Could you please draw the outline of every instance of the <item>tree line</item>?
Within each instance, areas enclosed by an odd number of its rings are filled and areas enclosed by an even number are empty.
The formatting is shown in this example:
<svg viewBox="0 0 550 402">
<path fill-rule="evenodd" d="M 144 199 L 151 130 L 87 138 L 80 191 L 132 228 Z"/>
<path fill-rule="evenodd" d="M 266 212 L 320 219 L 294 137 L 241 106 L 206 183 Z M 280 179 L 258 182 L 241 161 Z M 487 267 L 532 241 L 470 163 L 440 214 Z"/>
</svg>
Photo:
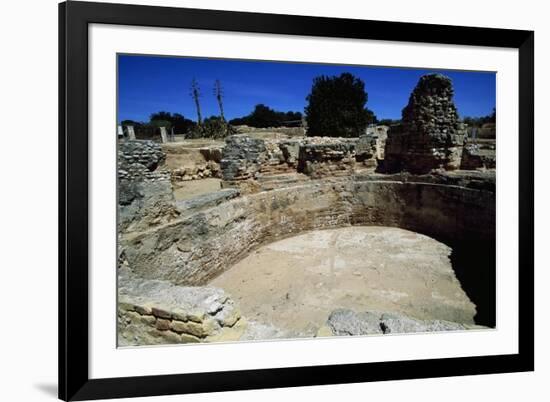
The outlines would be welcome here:
<svg viewBox="0 0 550 402">
<path fill-rule="evenodd" d="M 302 126 L 305 119 L 308 136 L 356 137 L 364 133 L 368 125 L 377 123 L 389 126 L 399 124 L 400 120 L 383 119 L 379 121 L 373 111 L 367 107 L 368 95 L 365 89 L 365 83 L 359 78 L 349 73 L 343 73 L 338 76 L 319 76 L 314 78 L 310 92 L 306 98 L 305 115 L 296 111 L 277 111 L 264 104 L 257 104 L 251 112 L 247 115 L 226 121 L 224 113 L 224 96 L 221 82 L 216 79 L 213 90 L 219 109 L 219 115 L 203 118 L 201 107 L 202 94 L 197 82 L 194 78 L 190 85 L 190 95 L 195 106 L 197 117 L 195 122 L 181 114 L 162 111 L 151 114 L 149 122 L 122 121 L 121 125 L 134 125 L 137 132 L 145 130 L 155 130 L 162 126 L 178 134 L 185 134 L 187 138 L 222 138 L 235 132 L 234 126 L 243 125 L 259 128 L 290 126 Z M 496 113 L 494 109 L 492 115 L 477 118 L 469 117 L 464 118 L 464 122 L 471 126 L 480 127 L 486 123 L 495 121 Z"/>
</svg>

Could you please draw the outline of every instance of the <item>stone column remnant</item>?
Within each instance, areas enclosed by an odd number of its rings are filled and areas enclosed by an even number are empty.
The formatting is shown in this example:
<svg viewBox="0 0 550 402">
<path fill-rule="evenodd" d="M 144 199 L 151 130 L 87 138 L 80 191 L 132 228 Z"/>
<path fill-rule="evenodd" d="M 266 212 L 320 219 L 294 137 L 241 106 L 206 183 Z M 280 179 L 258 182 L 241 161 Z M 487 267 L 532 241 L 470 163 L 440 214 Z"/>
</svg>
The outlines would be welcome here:
<svg viewBox="0 0 550 402">
<path fill-rule="evenodd" d="M 410 96 L 408 104 L 402 111 L 402 126 L 394 126 L 389 130 L 385 150 L 385 171 L 390 172 L 406 171 L 419 174 L 428 172 L 434 169 L 443 169 L 450 170 L 459 169 L 464 141 L 465 127 L 460 121 L 452 98 L 454 93 L 451 79 L 441 74 L 430 74 L 421 77 L 417 85 Z"/>
<path fill-rule="evenodd" d="M 134 128 L 133 126 L 127 126 L 128 138 L 131 140 L 136 140 L 136 138 Z"/>
<path fill-rule="evenodd" d="M 167 132 L 166 127 L 160 127 L 161 140 L 163 144 L 168 142 Z"/>
</svg>

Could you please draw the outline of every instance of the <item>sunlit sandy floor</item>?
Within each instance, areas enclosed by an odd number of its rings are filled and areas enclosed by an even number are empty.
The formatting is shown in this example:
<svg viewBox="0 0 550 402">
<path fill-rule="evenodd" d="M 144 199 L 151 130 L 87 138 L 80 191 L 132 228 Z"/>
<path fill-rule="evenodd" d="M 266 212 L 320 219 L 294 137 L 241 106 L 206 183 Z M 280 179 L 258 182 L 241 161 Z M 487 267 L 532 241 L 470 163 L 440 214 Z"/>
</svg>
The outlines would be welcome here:
<svg viewBox="0 0 550 402">
<path fill-rule="evenodd" d="M 462 289 L 454 274 L 449 258 L 451 249 L 446 245 L 426 236 L 397 228 L 377 227 L 350 227 L 310 232 L 263 246 L 212 281 L 212 285 L 226 289 L 239 304 L 243 315 L 250 319 L 306 334 L 313 334 L 326 320 L 331 311 L 337 308 L 350 308 L 357 311 L 370 310 L 399 312 L 420 319 L 440 319 L 464 323 L 473 323 L 475 308 Z"/>
</svg>

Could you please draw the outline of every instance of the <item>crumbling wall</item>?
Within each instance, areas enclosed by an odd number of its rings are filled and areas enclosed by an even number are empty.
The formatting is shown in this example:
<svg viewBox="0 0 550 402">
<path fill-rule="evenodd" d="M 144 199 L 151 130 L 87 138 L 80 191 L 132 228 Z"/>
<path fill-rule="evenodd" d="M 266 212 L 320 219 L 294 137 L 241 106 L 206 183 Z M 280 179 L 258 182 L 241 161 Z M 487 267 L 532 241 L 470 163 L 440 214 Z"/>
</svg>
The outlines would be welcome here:
<svg viewBox="0 0 550 402">
<path fill-rule="evenodd" d="M 414 182 L 404 181 L 397 177 L 382 179 L 377 176 L 334 179 L 238 197 L 215 207 L 190 215 L 154 230 L 135 234 L 130 238 L 122 238 L 121 242 L 130 265 L 141 277 L 168 280 L 176 284 L 197 285 L 206 283 L 245 256 L 256 247 L 281 238 L 308 230 L 354 225 L 377 225 L 398 227 L 426 234 L 437 239 L 467 239 L 471 241 L 489 241 L 494 238 L 495 220 L 495 203 L 494 182 L 488 182 L 482 177 L 474 178 L 446 176 L 414 177 Z"/>
<path fill-rule="evenodd" d="M 460 168 L 465 131 L 465 127 L 459 120 L 457 111 L 453 101 L 453 89 L 451 80 L 447 77 L 440 74 L 432 74 L 421 77 L 417 85 L 410 96 L 408 105 L 402 110 L 402 125 L 392 127 L 389 131 L 385 146 L 384 168 L 386 172 L 408 171 L 414 173 L 426 173 L 434 169 L 456 170 Z"/>
<path fill-rule="evenodd" d="M 461 169 L 467 170 L 480 169 L 496 169 L 496 152 L 492 149 L 488 149 L 482 145 L 474 143 L 468 143 L 470 144 L 465 144 L 462 155 L 461 165 Z"/>
<path fill-rule="evenodd" d="M 222 155 L 221 164 L 222 176 L 225 181 L 243 180 L 255 178 L 260 170 L 260 166 L 268 159 L 265 141 L 244 135 L 234 135 L 226 138 L 226 143 Z"/>
<path fill-rule="evenodd" d="M 363 167 L 375 167 L 378 150 L 376 137 L 368 135 L 358 138 L 306 137 L 279 140 L 252 138 L 246 135 L 241 134 L 228 137 L 223 152 L 221 166 L 224 187 L 233 186 L 240 187 L 244 193 L 256 192 L 261 189 L 258 179 L 267 176 L 282 174 L 302 173 L 314 179 L 330 176 L 337 176 L 348 175 Z M 356 166 L 356 161 L 361 162 L 360 166 Z"/>
<path fill-rule="evenodd" d="M 246 328 L 246 323 L 232 299 L 221 289 L 210 287 L 186 287 L 176 286 L 166 281 L 154 280 L 146 280 L 132 277 L 128 268 L 119 268 L 118 295 L 118 346 L 173 343 L 193 343 L 219 341 L 231 341 L 238 340 Z"/>
<path fill-rule="evenodd" d="M 384 151 L 385 153 L 385 145 L 388 135 L 389 127 L 384 125 L 380 125 L 378 126 L 372 126 L 367 128 L 366 133 L 366 137 L 374 140 L 375 154 L 374 156 L 376 160 L 383 160 L 385 156 Z"/>
<path fill-rule="evenodd" d="M 355 165 L 355 141 L 353 142 L 324 143 L 316 144 L 307 143 L 300 146 L 299 153 L 298 171 L 306 174 L 312 178 L 318 178 L 326 176 L 335 176 L 348 175 L 353 173 Z"/>
<path fill-rule="evenodd" d="M 207 178 L 221 178 L 220 162 L 221 162 L 223 146 L 214 145 L 210 146 L 204 146 L 199 148 L 179 143 L 169 143 L 163 144 L 162 149 L 166 154 L 166 169 L 170 171 L 171 178 L 172 182 L 196 180 Z"/>
<path fill-rule="evenodd" d="M 174 201 L 170 179 L 170 173 L 163 168 L 166 157 L 159 144 L 148 140 L 128 140 L 118 145 L 118 217 L 119 228 L 121 231 L 142 229 L 146 227 L 155 225 L 172 220 L 180 214 L 173 205 Z"/>
</svg>

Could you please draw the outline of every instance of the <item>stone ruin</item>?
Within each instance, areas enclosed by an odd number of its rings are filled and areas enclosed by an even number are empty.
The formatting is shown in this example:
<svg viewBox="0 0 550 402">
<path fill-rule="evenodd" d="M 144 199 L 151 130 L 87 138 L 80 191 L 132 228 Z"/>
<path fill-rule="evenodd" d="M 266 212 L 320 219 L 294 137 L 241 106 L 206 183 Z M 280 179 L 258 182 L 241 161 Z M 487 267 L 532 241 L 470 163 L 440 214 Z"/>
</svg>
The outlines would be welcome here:
<svg viewBox="0 0 550 402">
<path fill-rule="evenodd" d="M 495 220 L 495 192 L 494 151 L 485 144 L 469 143 L 452 100 L 453 92 L 450 80 L 442 75 L 428 75 L 420 80 L 403 112 L 403 125 L 370 127 L 359 138 L 308 137 L 280 132 L 272 136 L 265 130 L 258 134 L 251 130 L 227 137 L 224 142 L 190 144 L 160 143 L 144 140 L 119 141 L 118 156 L 119 207 L 119 307 L 118 311 L 119 345 L 210 342 L 304 336 L 243 316 L 235 298 L 212 285 L 212 281 L 263 245 L 304 232 L 353 226 L 385 226 L 401 228 L 431 236 L 453 247 L 454 258 L 464 258 L 465 272 L 456 272 L 478 310 L 476 321 L 494 327 L 494 309 L 483 300 L 493 297 L 490 289 L 477 290 L 475 282 L 481 273 L 468 271 L 473 267 L 484 270 L 490 283 L 493 260 Z M 429 319 L 407 316 L 401 311 L 349 311 L 336 307 L 316 336 L 356 335 L 467 329 L 474 327 L 472 313 L 441 306 L 439 314 Z M 217 189 L 183 200 L 174 197 L 174 187 L 199 184 L 209 180 L 219 182 Z M 454 319 L 468 314 L 468 319 Z"/>
<path fill-rule="evenodd" d="M 304 137 L 297 138 L 269 139 L 253 138 L 244 134 L 227 137 L 220 165 L 222 173 L 222 187 L 237 187 L 248 193 L 310 179 L 318 179 L 329 176 L 342 176 L 349 175 L 364 169 L 374 169 L 377 164 L 376 159 L 379 152 L 377 145 L 377 138 L 367 134 L 358 138 Z"/>
<path fill-rule="evenodd" d="M 453 101 L 453 91 L 451 79 L 440 74 L 430 74 L 422 77 L 410 96 L 408 105 L 402 110 L 402 124 L 391 128 L 386 142 L 384 164 L 384 170 L 390 173 L 404 170 L 413 173 L 426 173 L 435 169 L 455 170 L 460 168 L 465 134 L 465 127 L 459 120 L 457 111 Z"/>
<path fill-rule="evenodd" d="M 158 143 L 146 140 L 130 140 L 118 144 L 118 179 L 119 229 L 124 230 L 136 229 L 152 223 L 164 222 L 178 215 L 177 211 L 172 204 L 174 200 L 170 178 L 171 176 L 168 170 L 162 169 L 165 163 L 166 155 Z"/>
</svg>

